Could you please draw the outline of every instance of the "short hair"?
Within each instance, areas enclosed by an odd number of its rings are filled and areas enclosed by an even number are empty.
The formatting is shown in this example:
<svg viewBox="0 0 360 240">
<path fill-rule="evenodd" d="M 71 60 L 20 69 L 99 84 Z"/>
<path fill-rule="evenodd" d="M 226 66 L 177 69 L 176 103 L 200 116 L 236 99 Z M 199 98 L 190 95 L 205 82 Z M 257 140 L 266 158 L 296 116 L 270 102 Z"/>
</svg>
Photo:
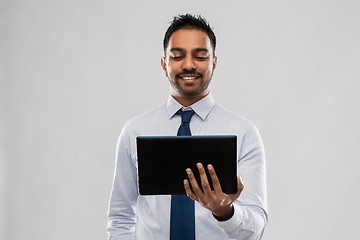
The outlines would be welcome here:
<svg viewBox="0 0 360 240">
<path fill-rule="evenodd" d="M 163 44 L 164 51 L 164 55 L 166 55 L 166 49 L 168 46 L 169 41 L 172 34 L 176 31 L 182 29 L 194 29 L 199 30 L 205 32 L 208 36 L 210 40 L 213 49 L 213 53 L 215 56 L 216 39 L 215 35 L 207 20 L 200 15 L 194 16 L 196 15 L 186 14 L 185 15 L 181 15 L 175 16 L 173 20 L 167 30 L 164 37 Z"/>
</svg>

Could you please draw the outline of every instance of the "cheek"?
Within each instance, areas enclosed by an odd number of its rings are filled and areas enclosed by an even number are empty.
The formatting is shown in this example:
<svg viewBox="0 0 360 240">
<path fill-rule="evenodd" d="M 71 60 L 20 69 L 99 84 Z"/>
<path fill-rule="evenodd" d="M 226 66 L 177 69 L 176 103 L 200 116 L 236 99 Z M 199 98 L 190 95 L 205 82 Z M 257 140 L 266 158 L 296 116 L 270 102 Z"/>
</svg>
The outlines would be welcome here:
<svg viewBox="0 0 360 240">
<path fill-rule="evenodd" d="M 206 74 L 211 74 L 213 69 L 211 64 L 207 64 L 205 65 L 200 68 L 203 73 Z"/>
<path fill-rule="evenodd" d="M 167 70 L 169 75 L 173 75 L 177 74 L 179 67 L 175 62 L 175 64 L 173 63 L 174 64 L 169 63 Z"/>
</svg>

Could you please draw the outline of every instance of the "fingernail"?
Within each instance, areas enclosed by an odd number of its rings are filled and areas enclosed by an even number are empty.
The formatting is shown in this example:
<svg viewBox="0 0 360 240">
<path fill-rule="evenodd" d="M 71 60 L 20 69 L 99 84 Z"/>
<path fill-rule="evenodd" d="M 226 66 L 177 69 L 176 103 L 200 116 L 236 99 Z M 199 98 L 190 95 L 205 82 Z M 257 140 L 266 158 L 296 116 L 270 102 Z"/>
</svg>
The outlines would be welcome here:
<svg viewBox="0 0 360 240">
<path fill-rule="evenodd" d="M 208 170 L 213 170 L 212 164 L 211 166 L 209 163 L 208 168 Z"/>
<path fill-rule="evenodd" d="M 190 169 L 186 169 L 187 174 L 190 175 L 191 173 Z"/>
</svg>

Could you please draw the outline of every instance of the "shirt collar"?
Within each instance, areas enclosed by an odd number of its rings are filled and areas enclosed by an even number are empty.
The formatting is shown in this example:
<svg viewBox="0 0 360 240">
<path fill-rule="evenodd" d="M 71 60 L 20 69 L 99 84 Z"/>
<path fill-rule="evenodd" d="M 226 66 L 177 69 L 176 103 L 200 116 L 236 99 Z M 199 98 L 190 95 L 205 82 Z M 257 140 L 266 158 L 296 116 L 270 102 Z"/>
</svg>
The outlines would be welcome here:
<svg viewBox="0 0 360 240">
<path fill-rule="evenodd" d="M 190 106 L 189 107 L 193 109 L 198 116 L 203 119 L 204 121 L 214 106 L 215 102 L 210 92 L 207 96 L 196 102 Z M 179 109 L 184 107 L 178 102 L 170 95 L 166 105 L 167 113 L 170 120 L 176 113 Z"/>
</svg>

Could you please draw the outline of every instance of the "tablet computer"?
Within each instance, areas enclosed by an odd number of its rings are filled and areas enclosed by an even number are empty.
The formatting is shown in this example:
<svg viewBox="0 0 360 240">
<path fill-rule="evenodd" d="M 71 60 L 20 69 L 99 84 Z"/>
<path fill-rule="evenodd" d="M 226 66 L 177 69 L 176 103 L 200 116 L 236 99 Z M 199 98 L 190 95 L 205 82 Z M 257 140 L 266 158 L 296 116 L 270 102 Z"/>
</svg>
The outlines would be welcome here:
<svg viewBox="0 0 360 240">
<path fill-rule="evenodd" d="M 144 195 L 186 194 L 183 183 L 183 179 L 188 179 L 186 172 L 186 168 L 191 168 L 200 187 L 201 185 L 199 173 L 197 169 L 196 164 L 200 162 L 205 167 L 209 182 L 211 185 L 211 180 L 206 167 L 208 164 L 212 164 L 219 179 L 223 192 L 229 194 L 236 193 L 237 189 L 237 139 L 235 135 L 223 135 L 209 136 L 141 136 L 137 137 L 138 172 L 139 194 Z"/>
</svg>

